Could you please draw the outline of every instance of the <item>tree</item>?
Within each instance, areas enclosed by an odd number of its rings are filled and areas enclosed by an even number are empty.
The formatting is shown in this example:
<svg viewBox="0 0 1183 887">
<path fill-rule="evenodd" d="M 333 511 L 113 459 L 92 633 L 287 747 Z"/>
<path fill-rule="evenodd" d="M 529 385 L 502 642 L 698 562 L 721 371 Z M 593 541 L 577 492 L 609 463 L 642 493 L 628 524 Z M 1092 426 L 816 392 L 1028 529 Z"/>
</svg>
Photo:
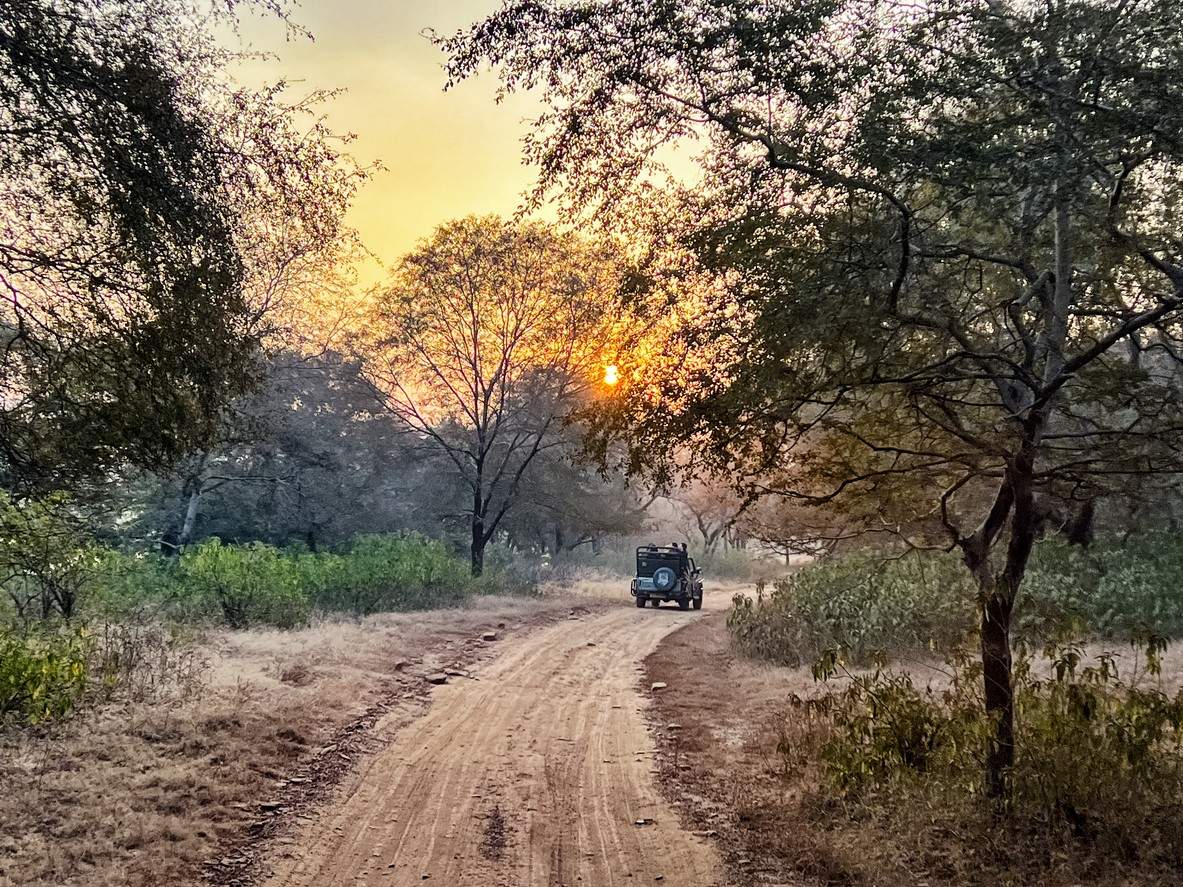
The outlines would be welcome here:
<svg viewBox="0 0 1183 887">
<path fill-rule="evenodd" d="M 277 89 L 258 92 L 232 87 L 222 71 L 230 55 L 216 47 L 210 24 L 231 25 L 236 3 L 213 9 L 179 0 L 0 0 L 0 424 L 0 486 L 27 493 L 75 487 L 127 462 L 144 467 L 166 467 L 214 436 L 227 403 L 254 384 L 260 327 L 258 310 L 278 284 L 299 273 L 302 259 L 339 238 L 341 215 L 360 177 L 321 124 L 301 125 L 308 104 L 284 105 Z"/>
<path fill-rule="evenodd" d="M 564 443 L 540 454 L 521 484 L 518 502 L 501 523 L 510 542 L 518 547 L 550 553 L 554 564 L 582 546 L 590 546 L 593 552 L 599 553 L 603 540 L 641 532 L 648 523 L 647 509 L 654 497 L 639 498 L 639 490 L 628 485 L 620 472 L 602 473 L 585 457 L 582 444 L 582 428 L 571 423 L 562 430 Z"/>
<path fill-rule="evenodd" d="M 19 620 L 26 622 L 36 619 L 46 620 L 56 615 L 68 620 L 72 617 L 80 595 L 95 571 L 95 559 L 91 536 L 64 495 L 54 494 L 37 501 L 14 503 L 7 493 L 0 491 L 0 584 L 11 602 L 13 611 Z"/>
<path fill-rule="evenodd" d="M 226 541 L 263 541 L 276 545 L 299 542 L 312 548 L 343 543 L 356 533 L 434 529 L 439 508 L 453 505 L 454 495 L 445 495 L 422 475 L 439 467 L 411 457 L 403 435 L 376 401 L 356 362 L 333 353 L 315 358 L 288 352 L 269 359 L 261 389 L 238 401 L 217 445 L 183 459 L 177 471 L 167 475 L 132 478 L 125 501 L 118 504 L 124 538 L 156 541 L 170 553 L 211 535 Z"/>
<path fill-rule="evenodd" d="M 482 573 L 485 548 L 520 495 L 523 480 L 540 455 L 560 445 L 559 429 L 580 398 L 603 373 L 604 359 L 613 337 L 615 271 L 605 252 L 539 224 L 516 225 L 496 218 L 469 218 L 446 224 L 404 260 L 390 288 L 379 298 L 371 326 L 378 332 L 369 352 L 369 370 L 387 408 L 432 451 L 442 454 L 469 492 L 470 548 L 472 575 Z"/>
<path fill-rule="evenodd" d="M 1071 511 L 1085 525 L 1094 501 L 1129 496 L 1131 478 L 1179 474 L 1183 245 L 1178 237 L 1183 159 L 1183 29 L 1169 0 L 1005 0 L 910 2 L 715 0 L 579 3 L 521 0 L 447 42 L 452 80 L 472 75 L 486 60 L 499 66 L 506 89 L 537 87 L 547 107 L 528 146 L 548 188 L 566 184 L 574 208 L 602 205 L 651 186 L 654 153 L 672 140 L 696 137 L 704 147 L 701 187 L 677 195 L 683 208 L 682 245 L 716 276 L 726 293 L 683 335 L 687 342 L 740 341 L 744 355 L 708 377 L 674 373 L 661 381 L 661 436 L 651 433 L 652 400 L 619 397 L 605 417 L 605 435 L 624 433 L 640 462 L 657 460 L 673 446 L 689 446 L 748 492 L 842 511 L 845 526 L 900 533 L 911 545 L 956 548 L 978 584 L 985 704 L 996 725 L 987 756 L 987 789 L 1004 796 L 1014 749 L 1010 622 L 1032 547 L 1049 511 Z"/>
<path fill-rule="evenodd" d="M 702 538 L 703 550 L 706 555 L 714 554 L 720 544 L 729 545 L 729 535 L 744 510 L 743 502 L 738 499 L 730 488 L 723 485 L 710 483 L 697 477 L 681 488 L 672 492 L 669 497 L 674 504 L 689 514 L 693 527 Z M 694 535 L 692 531 L 687 533 L 688 537 Z"/>
</svg>

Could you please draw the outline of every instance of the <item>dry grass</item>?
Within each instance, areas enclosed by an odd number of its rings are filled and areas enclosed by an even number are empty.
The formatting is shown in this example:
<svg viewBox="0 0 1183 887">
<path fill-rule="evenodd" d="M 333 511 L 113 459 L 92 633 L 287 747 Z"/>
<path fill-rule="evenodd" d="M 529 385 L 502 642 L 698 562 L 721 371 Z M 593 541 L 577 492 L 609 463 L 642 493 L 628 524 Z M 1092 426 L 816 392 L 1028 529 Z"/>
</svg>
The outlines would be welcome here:
<svg viewBox="0 0 1183 887">
<path fill-rule="evenodd" d="M 326 622 L 295 632 L 260 630 L 218 633 L 205 638 L 201 650 L 208 662 L 200 681 L 189 681 L 173 692 L 138 701 L 124 699 L 90 709 L 48 731 L 10 733 L 0 736 L 0 884 L 95 887 L 198 883 L 202 865 L 237 846 L 258 815 L 259 803 L 275 796 L 288 774 L 346 725 L 379 702 L 416 706 L 425 690 L 421 675 L 481 654 L 480 633 L 503 623 L 506 635 L 566 613 L 572 604 L 560 597 L 539 599 L 481 598 L 464 609 L 378 615 L 359 622 Z"/>
<path fill-rule="evenodd" d="M 1183 874 L 1146 859 L 1122 860 L 1067 835 L 1051 841 L 1046 834 L 1003 829 L 969 805 L 960 810 L 927 805 L 915 795 L 900 799 L 896 806 L 856 807 L 829 798 L 820 788 L 820 766 L 816 756 L 825 726 L 803 722 L 785 703 L 792 694 L 806 698 L 836 689 L 817 685 L 807 670 L 766 666 L 732 654 L 721 614 L 690 625 L 671 635 L 647 661 L 645 681 L 665 681 L 670 687 L 656 698 L 652 715 L 660 749 L 658 765 L 662 785 L 694 829 L 719 833 L 718 844 L 737 885 L 944 885 L 1037 885 L 1052 887 L 1089 884 L 1109 887 L 1182 883 Z M 1183 686 L 1183 644 L 1169 648 L 1159 678 L 1144 674 L 1144 662 L 1133 650 L 1110 647 L 1121 654 L 1122 675 L 1173 693 Z M 918 686 L 942 687 L 948 679 L 940 665 L 930 662 L 902 663 Z M 788 742 L 803 752 L 796 760 L 781 753 Z M 1085 650 L 1090 657 L 1107 648 L 1095 643 Z"/>
</svg>

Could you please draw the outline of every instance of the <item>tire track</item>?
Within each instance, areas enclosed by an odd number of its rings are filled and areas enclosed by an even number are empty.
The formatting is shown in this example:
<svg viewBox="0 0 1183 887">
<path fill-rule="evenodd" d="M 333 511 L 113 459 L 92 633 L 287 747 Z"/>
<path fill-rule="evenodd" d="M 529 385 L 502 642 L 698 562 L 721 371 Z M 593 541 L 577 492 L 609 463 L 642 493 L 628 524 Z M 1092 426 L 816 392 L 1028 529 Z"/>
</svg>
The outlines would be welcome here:
<svg viewBox="0 0 1183 887">
<path fill-rule="evenodd" d="M 472 680 L 462 680 L 436 689 L 430 709 L 369 760 L 353 787 L 295 834 L 298 854 L 274 863 L 268 887 L 398 887 L 429 882 L 455 887 L 603 887 L 661 881 L 681 887 L 722 887 L 724 877 L 713 846 L 681 829 L 676 813 L 662 800 L 651 776 L 653 747 L 642 713 L 644 701 L 637 693 L 638 665 L 664 635 L 698 616 L 673 611 L 655 612 L 630 607 L 555 625 L 505 643 L 504 651 Z M 495 805 L 505 821 L 505 847 L 494 859 L 482 852 L 483 827 Z"/>
</svg>

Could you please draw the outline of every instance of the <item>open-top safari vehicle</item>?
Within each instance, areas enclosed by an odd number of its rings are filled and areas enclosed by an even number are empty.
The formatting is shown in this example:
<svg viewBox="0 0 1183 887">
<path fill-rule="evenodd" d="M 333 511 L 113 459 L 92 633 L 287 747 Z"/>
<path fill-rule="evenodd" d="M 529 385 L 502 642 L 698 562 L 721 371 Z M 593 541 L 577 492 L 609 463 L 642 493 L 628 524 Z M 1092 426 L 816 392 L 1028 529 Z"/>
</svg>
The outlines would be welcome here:
<svg viewBox="0 0 1183 887">
<path fill-rule="evenodd" d="M 649 601 L 654 608 L 662 602 L 676 601 L 681 609 L 700 609 L 702 605 L 703 591 L 701 571 L 690 556 L 685 543 L 666 546 L 648 545 L 638 547 L 636 551 L 636 575 L 630 586 L 631 594 L 635 597 L 637 607 L 643 608 Z"/>
</svg>

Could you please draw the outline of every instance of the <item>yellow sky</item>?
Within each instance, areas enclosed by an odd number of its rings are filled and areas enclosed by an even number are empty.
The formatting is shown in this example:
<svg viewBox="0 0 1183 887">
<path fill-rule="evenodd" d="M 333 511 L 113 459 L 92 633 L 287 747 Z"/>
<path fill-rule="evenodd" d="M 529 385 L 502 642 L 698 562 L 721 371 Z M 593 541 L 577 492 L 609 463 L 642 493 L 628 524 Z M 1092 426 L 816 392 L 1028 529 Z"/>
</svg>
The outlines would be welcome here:
<svg viewBox="0 0 1183 887">
<path fill-rule="evenodd" d="M 279 59 L 247 63 L 239 74 L 246 82 L 292 79 L 296 91 L 339 88 L 348 90 L 326 106 L 327 121 L 336 130 L 357 135 L 350 151 L 363 163 L 379 160 L 385 168 L 358 195 L 348 220 L 372 252 L 389 265 L 444 220 L 475 213 L 511 213 L 534 180 L 533 172 L 521 164 L 520 140 L 533 107 L 528 97 L 516 96 L 499 105 L 493 102 L 497 78 L 489 73 L 445 93 L 441 54 L 420 32 L 429 27 L 448 34 L 500 8 L 500 0 L 442 0 L 434 3 L 411 0 L 306 0 L 294 11 L 293 20 L 312 31 L 315 40 L 287 40 L 284 26 L 275 20 L 251 18 L 243 22 L 242 39 L 246 47 L 279 55 Z M 380 276 L 379 268 L 365 269 L 366 283 Z"/>
</svg>

